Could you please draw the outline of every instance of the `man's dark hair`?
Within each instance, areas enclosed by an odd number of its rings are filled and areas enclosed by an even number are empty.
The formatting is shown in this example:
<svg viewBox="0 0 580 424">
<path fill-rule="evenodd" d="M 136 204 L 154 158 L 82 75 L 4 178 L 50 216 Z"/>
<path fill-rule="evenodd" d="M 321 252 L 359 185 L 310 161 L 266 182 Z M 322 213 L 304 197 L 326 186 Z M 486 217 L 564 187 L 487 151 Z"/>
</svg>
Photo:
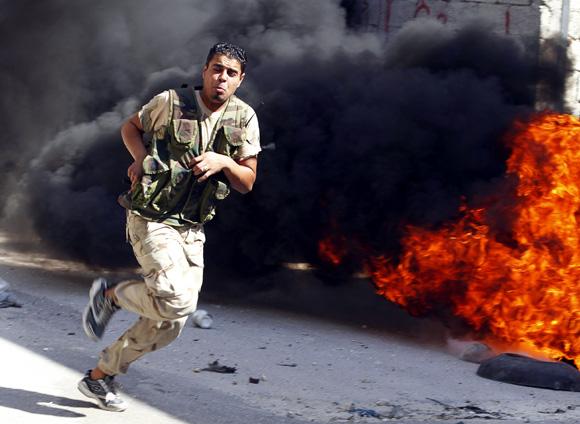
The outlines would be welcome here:
<svg viewBox="0 0 580 424">
<path fill-rule="evenodd" d="M 237 60 L 240 64 L 242 73 L 244 73 L 247 61 L 247 58 L 245 50 L 238 46 L 230 43 L 224 42 L 219 42 L 212 47 L 209 52 L 206 61 L 206 65 L 210 64 L 209 63 L 216 54 L 222 54 L 232 59 Z"/>
</svg>

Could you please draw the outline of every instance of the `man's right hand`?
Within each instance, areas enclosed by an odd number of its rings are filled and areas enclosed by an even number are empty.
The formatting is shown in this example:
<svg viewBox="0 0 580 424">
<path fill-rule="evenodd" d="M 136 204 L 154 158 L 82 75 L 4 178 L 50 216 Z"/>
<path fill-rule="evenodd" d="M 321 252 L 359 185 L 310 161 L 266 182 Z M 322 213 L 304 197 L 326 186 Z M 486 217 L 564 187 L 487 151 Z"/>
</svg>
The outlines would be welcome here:
<svg viewBox="0 0 580 424">
<path fill-rule="evenodd" d="M 127 175 L 131 181 L 132 190 L 140 180 L 143 175 L 143 160 L 147 154 L 142 138 L 143 130 L 142 126 L 137 114 L 134 114 L 122 125 L 121 130 L 122 139 L 127 149 L 135 161 L 128 167 Z"/>
<path fill-rule="evenodd" d="M 127 172 L 127 176 L 128 176 L 131 182 L 131 188 L 133 189 L 137 183 L 139 183 L 143 175 L 143 168 L 142 161 L 134 161 L 128 168 Z"/>
</svg>

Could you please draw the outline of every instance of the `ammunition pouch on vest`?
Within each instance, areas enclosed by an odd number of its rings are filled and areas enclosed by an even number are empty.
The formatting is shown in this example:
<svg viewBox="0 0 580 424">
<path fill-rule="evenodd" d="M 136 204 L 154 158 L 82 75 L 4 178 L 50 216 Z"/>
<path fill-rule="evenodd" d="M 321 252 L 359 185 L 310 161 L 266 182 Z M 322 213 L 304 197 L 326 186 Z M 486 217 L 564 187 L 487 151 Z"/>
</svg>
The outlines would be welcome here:
<svg viewBox="0 0 580 424">
<path fill-rule="evenodd" d="M 199 113 L 193 88 L 184 88 L 177 90 L 170 90 L 171 117 L 162 137 L 158 138 L 154 135 L 147 147 L 148 154 L 143 161 L 143 176 L 140 183 L 136 185 L 120 203 L 129 209 L 148 219 L 167 222 L 172 225 L 203 224 L 214 218 L 217 203 L 227 197 L 230 191 L 229 182 L 223 172 L 211 176 L 205 181 L 200 183 L 188 165 L 192 158 L 201 154 Z M 233 95 L 229 100 L 205 150 L 214 152 L 232 157 L 246 140 L 245 134 L 246 118 L 249 106 Z"/>
</svg>

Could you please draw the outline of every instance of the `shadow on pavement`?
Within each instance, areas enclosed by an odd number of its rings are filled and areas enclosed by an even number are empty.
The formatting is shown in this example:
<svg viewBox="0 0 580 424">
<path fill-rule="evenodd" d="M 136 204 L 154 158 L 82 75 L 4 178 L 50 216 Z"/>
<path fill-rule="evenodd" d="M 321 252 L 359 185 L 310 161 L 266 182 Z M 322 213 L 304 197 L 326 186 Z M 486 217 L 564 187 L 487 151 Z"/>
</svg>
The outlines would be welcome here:
<svg viewBox="0 0 580 424">
<path fill-rule="evenodd" d="M 55 396 L 37 392 L 19 389 L 0 387 L 0 406 L 13 409 L 21 410 L 29 413 L 69 418 L 85 417 L 86 415 L 65 409 L 63 407 L 86 408 L 93 408 L 97 407 L 93 403 L 59 396 Z"/>
</svg>

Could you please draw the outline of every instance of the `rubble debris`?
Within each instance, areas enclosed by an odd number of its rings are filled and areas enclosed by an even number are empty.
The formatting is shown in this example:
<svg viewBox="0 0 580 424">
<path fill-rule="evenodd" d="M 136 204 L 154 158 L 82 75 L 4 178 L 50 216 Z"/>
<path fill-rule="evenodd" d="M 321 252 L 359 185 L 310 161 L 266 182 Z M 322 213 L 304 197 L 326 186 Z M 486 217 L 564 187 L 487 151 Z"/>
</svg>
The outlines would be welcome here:
<svg viewBox="0 0 580 424">
<path fill-rule="evenodd" d="M 505 353 L 485 361 L 480 366 L 477 371 L 477 375 L 486 378 L 512 384 L 557 390 L 580 392 L 580 373 L 574 366 L 561 362 L 552 362 L 539 360 L 522 355 L 510 353 Z"/>
<path fill-rule="evenodd" d="M 498 354 L 486 344 L 481 342 L 475 342 L 469 344 L 460 354 L 460 359 L 469 362 L 480 364 L 484 361 L 490 359 Z"/>
<path fill-rule="evenodd" d="M 286 367 L 297 367 L 297 364 L 295 363 L 278 363 L 275 365 Z"/>
<path fill-rule="evenodd" d="M 504 418 L 507 415 L 500 413 L 487 411 L 479 407 L 474 405 L 454 406 L 432 398 L 427 398 L 427 399 L 440 405 L 444 407 L 446 411 L 457 413 L 464 412 L 469 412 L 469 418 L 498 419 Z"/>
<path fill-rule="evenodd" d="M 568 412 L 565 410 L 560 408 L 556 408 L 558 409 L 552 410 L 538 411 L 539 413 L 546 414 L 551 414 L 549 415 L 556 414 L 562 414 Z"/>
<path fill-rule="evenodd" d="M 249 377 L 249 383 L 254 384 L 259 384 L 260 380 L 259 378 Z"/>
<path fill-rule="evenodd" d="M 198 327 L 203 329 L 207 329 L 211 328 L 213 323 L 213 319 L 212 315 L 205 310 L 201 309 L 197 309 L 192 315 L 192 320 L 194 325 Z"/>
<path fill-rule="evenodd" d="M 377 401 L 374 405 L 381 407 L 388 407 L 392 408 L 388 412 L 382 411 L 381 414 L 384 419 L 401 419 L 408 415 L 407 411 L 405 411 L 403 407 L 399 405 L 393 404 L 387 401 Z"/>
<path fill-rule="evenodd" d="M 356 407 L 355 403 L 352 403 L 348 406 L 339 408 L 340 414 L 335 416 L 330 419 L 330 422 L 354 422 L 356 416 L 364 418 L 375 418 L 382 421 L 388 421 L 394 419 L 401 419 L 407 416 L 411 416 L 400 405 L 396 405 L 386 401 L 379 401 L 374 404 L 382 407 L 386 406 L 391 408 L 391 410 L 387 411 Z M 333 404 L 338 406 L 340 402 L 333 402 Z"/>
<path fill-rule="evenodd" d="M 401 419 L 405 417 L 408 413 L 401 406 L 397 405 L 393 405 L 391 410 L 387 414 L 383 414 L 386 418 L 391 419 Z"/>
<path fill-rule="evenodd" d="M 358 416 L 363 417 L 370 417 L 380 419 L 384 418 L 381 414 L 376 411 L 372 409 L 362 408 L 357 408 L 353 405 L 347 412 L 358 415 Z"/>
<path fill-rule="evenodd" d="M 220 364 L 218 360 L 216 360 L 208 364 L 208 367 L 200 369 L 202 370 L 200 371 L 207 371 L 219 373 L 232 374 L 236 372 L 236 367 L 233 367 Z"/>
<path fill-rule="evenodd" d="M 9 285 L 4 279 L 0 278 L 0 308 L 16 307 L 18 308 L 23 307 L 16 299 L 13 294 L 8 291 Z"/>
</svg>

